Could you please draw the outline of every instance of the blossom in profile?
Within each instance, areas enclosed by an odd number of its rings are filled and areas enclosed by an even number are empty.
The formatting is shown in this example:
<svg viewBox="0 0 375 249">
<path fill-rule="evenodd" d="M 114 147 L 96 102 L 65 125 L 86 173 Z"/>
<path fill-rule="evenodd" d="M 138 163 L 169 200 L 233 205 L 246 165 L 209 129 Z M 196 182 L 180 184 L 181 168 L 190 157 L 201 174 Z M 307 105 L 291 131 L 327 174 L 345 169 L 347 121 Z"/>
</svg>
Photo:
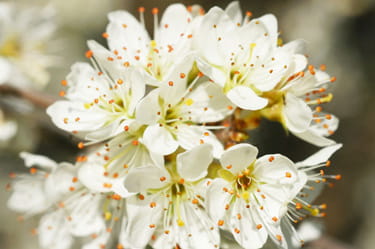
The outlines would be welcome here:
<svg viewBox="0 0 375 249">
<path fill-rule="evenodd" d="M 10 3 L 1 3 L 0 6 L 0 65 L 1 69 L 0 76 L 0 84 L 8 83 L 16 87 L 31 89 L 40 89 L 48 83 L 49 79 L 49 74 L 46 69 L 52 65 L 56 64 L 55 59 L 49 52 L 50 46 L 56 27 L 54 19 L 55 11 L 49 6 L 42 8 L 32 7 L 34 8 L 23 8 L 18 5 Z"/>
</svg>

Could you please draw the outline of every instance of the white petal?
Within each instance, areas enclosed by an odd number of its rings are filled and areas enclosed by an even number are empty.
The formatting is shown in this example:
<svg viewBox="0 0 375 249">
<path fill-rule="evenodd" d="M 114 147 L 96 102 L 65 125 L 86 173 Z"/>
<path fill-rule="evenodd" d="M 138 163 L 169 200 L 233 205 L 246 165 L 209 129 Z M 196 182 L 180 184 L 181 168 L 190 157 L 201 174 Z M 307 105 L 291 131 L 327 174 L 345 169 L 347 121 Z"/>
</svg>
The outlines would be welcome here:
<svg viewBox="0 0 375 249">
<path fill-rule="evenodd" d="M 99 236 L 92 240 L 87 243 L 85 243 L 82 247 L 82 249 L 97 249 L 101 247 L 101 245 L 106 245 L 111 235 L 112 234 L 104 230 Z"/>
<path fill-rule="evenodd" d="M 61 163 L 53 172 L 49 174 L 48 178 L 46 179 L 44 189 L 46 197 L 47 197 L 52 201 L 56 201 L 60 199 L 63 195 L 69 192 L 69 188 L 75 184 L 71 180 L 76 176 L 77 170 L 77 169 L 74 165 L 67 163 Z"/>
<path fill-rule="evenodd" d="M 230 54 L 232 47 L 223 45 L 223 44 L 230 45 L 226 43 L 235 44 L 236 40 L 236 35 L 234 32 L 238 27 L 223 10 L 217 7 L 213 7 L 203 18 L 198 31 L 195 35 L 195 45 L 203 59 L 209 63 L 218 66 L 222 66 L 225 64 L 226 54 Z M 222 41 L 218 41 L 218 37 L 222 37 Z M 214 24 L 218 28 L 212 28 Z"/>
<path fill-rule="evenodd" d="M 18 128 L 18 126 L 16 122 L 12 121 L 1 121 L 4 123 L 0 124 L 0 143 L 1 141 L 3 142 L 7 141 L 16 135 Z"/>
<path fill-rule="evenodd" d="M 197 65 L 200 71 L 205 75 L 206 75 L 216 83 L 220 85 L 222 87 L 225 85 L 227 78 L 225 71 L 215 67 L 206 62 L 200 58 L 197 58 Z"/>
<path fill-rule="evenodd" d="M 98 72 L 95 71 L 90 64 L 86 63 L 76 63 L 71 66 L 71 70 L 66 78 L 67 84 L 69 88 L 66 94 L 66 98 L 70 100 L 79 101 L 86 103 L 91 103 L 95 98 L 99 98 L 101 95 L 105 94 L 110 96 L 112 94 L 109 90 L 108 84 L 103 76 L 98 76 Z"/>
<path fill-rule="evenodd" d="M 302 161 L 297 163 L 298 166 L 310 166 L 317 165 L 323 163 L 324 163 L 338 150 L 342 147 L 342 144 L 336 144 L 324 148 L 320 150 L 316 153 L 306 159 Z"/>
<path fill-rule="evenodd" d="M 127 91 L 130 91 L 130 102 L 128 108 L 128 114 L 132 116 L 136 108 L 136 107 L 140 101 L 144 96 L 146 91 L 145 80 L 144 74 L 143 74 L 137 70 L 132 70 L 128 72 L 128 73 L 130 89 Z"/>
<path fill-rule="evenodd" d="M 278 154 L 274 154 L 272 155 L 267 155 L 263 156 L 257 160 L 254 166 L 253 175 L 262 182 L 266 182 L 276 184 L 291 184 L 297 180 L 297 169 L 292 161 L 286 157 Z"/>
<path fill-rule="evenodd" d="M 47 108 L 47 113 L 52 119 L 55 125 L 61 129 L 68 131 L 93 131 L 103 127 L 110 117 L 110 115 L 98 109 L 94 110 L 95 106 L 88 109 L 87 110 L 82 102 L 58 101 Z"/>
<path fill-rule="evenodd" d="M 185 36 L 181 37 L 181 33 L 185 34 L 189 34 L 191 31 L 191 24 L 192 18 L 190 13 L 188 12 L 186 7 L 182 4 L 172 4 L 167 7 L 163 14 L 160 24 L 159 31 L 156 35 L 155 40 L 159 43 L 161 47 L 165 47 L 168 45 L 178 45 L 189 40 Z M 186 44 L 185 46 L 189 48 Z"/>
<path fill-rule="evenodd" d="M 127 176 L 124 183 L 126 189 L 130 192 L 134 193 L 138 193 L 143 191 L 147 191 L 149 189 L 160 189 L 171 181 L 169 173 L 164 168 L 160 168 L 150 165 L 151 166 L 138 167 L 131 170 Z"/>
<path fill-rule="evenodd" d="M 164 100 L 166 105 L 170 104 L 173 106 L 179 102 L 184 95 L 187 87 L 188 79 L 189 72 L 191 71 L 194 61 L 195 57 L 191 54 L 186 56 L 180 61 L 175 63 L 170 72 L 165 78 L 166 80 L 161 83 L 160 90 L 160 95 Z M 186 75 L 183 77 L 181 77 L 181 74 Z"/>
<path fill-rule="evenodd" d="M 192 149 L 183 153 L 177 154 L 177 170 L 180 176 L 186 180 L 191 182 L 196 181 L 206 176 L 208 167 L 213 159 L 212 151 L 213 149 L 212 145 L 208 144 L 199 145 Z"/>
<path fill-rule="evenodd" d="M 232 196 L 227 192 L 223 191 L 224 187 L 230 189 L 232 185 L 228 182 L 220 178 L 217 178 L 212 181 L 207 190 L 206 199 L 206 209 L 208 213 L 213 220 L 213 221 L 217 222 L 220 220 L 224 220 L 227 211 L 225 208 L 228 203 L 229 205 L 232 198 Z M 226 225 L 228 224 L 223 224 Z"/>
<path fill-rule="evenodd" d="M 275 45 L 277 44 L 278 30 L 277 24 L 277 20 L 275 16 L 271 14 L 266 14 L 256 20 L 258 20 L 263 23 L 266 27 L 268 35 L 270 36 L 272 40 Z"/>
<path fill-rule="evenodd" d="M 282 45 L 282 49 L 287 51 L 293 54 L 305 54 L 306 52 L 306 41 L 304 40 L 295 40 Z"/>
<path fill-rule="evenodd" d="M 70 233 L 69 229 L 69 225 L 65 214 L 62 210 L 58 210 L 58 211 L 44 215 L 41 219 L 40 224 L 38 229 L 39 235 L 39 240 L 40 244 L 43 248 L 47 248 L 66 249 L 70 248 L 73 243 L 73 239 Z"/>
<path fill-rule="evenodd" d="M 335 141 L 327 138 L 319 134 L 315 131 L 311 129 L 306 130 L 306 131 L 299 133 L 292 132 L 294 135 L 302 139 L 303 140 L 308 142 L 314 145 L 322 147 L 332 145 L 336 143 Z"/>
<path fill-rule="evenodd" d="M 7 203 L 8 208 L 16 212 L 23 213 L 28 215 L 32 215 L 43 212 L 44 210 L 48 209 L 51 203 L 48 201 L 47 197 L 44 192 L 44 179 L 26 176 L 21 179 L 15 181 L 12 185 L 13 192 L 9 199 Z"/>
<path fill-rule="evenodd" d="M 231 147 L 225 151 L 222 155 L 220 159 L 220 162 L 223 168 L 229 170 L 232 174 L 236 175 L 251 165 L 256 159 L 258 153 L 258 149 L 256 147 L 249 144 L 238 144 Z"/>
<path fill-rule="evenodd" d="M 143 25 L 136 20 L 131 14 L 125 11 L 115 11 L 108 14 L 110 22 L 107 27 L 108 39 L 108 44 L 111 51 L 117 50 L 125 59 L 131 62 L 137 62 L 134 58 L 136 55 L 140 56 L 142 61 L 146 60 L 145 56 L 147 52 L 148 54 L 147 46 L 150 40 L 150 39 Z M 126 51 L 124 52 L 123 48 L 125 45 Z M 137 50 L 141 51 L 141 56 L 137 51 Z"/>
<path fill-rule="evenodd" d="M 258 110 L 263 108 L 268 104 L 268 100 L 265 98 L 260 97 L 252 90 L 248 87 L 242 86 L 236 86 L 227 93 L 227 97 L 236 105 L 241 108 L 247 110 Z"/>
<path fill-rule="evenodd" d="M 148 127 L 146 129 L 143 135 L 143 142 L 146 147 L 151 151 L 155 153 L 163 155 L 167 155 L 172 153 L 177 149 L 179 144 L 178 143 L 174 138 L 169 130 L 168 130 L 164 127 L 160 127 L 159 124 L 155 124 Z"/>
<path fill-rule="evenodd" d="M 128 199 L 126 205 L 126 209 L 128 217 L 127 222 L 123 225 L 120 236 L 120 243 L 126 248 L 144 248 L 148 244 L 151 237 L 155 230 L 154 225 L 155 227 L 162 222 L 161 217 L 162 219 L 163 209 L 164 207 L 162 197 L 156 196 L 146 196 L 144 200 L 140 200 L 139 198 L 135 196 Z M 150 205 L 153 201 L 157 205 Z"/>
<path fill-rule="evenodd" d="M 201 84 L 196 88 L 188 95 L 187 94 L 186 99 L 191 99 L 193 103 L 190 105 L 183 105 L 181 112 L 183 113 L 187 113 L 193 122 L 198 123 L 215 122 L 223 120 L 224 118 L 232 113 L 234 108 L 228 108 L 232 106 L 232 102 L 226 97 L 222 91 L 221 87 L 216 84 L 210 82 L 206 82 Z"/>
<path fill-rule="evenodd" d="M 256 211 L 253 207 L 249 208 L 245 208 L 246 205 L 242 199 L 238 199 L 233 205 L 233 209 L 231 213 L 231 217 L 230 221 L 231 231 L 236 241 L 243 247 L 247 249 L 258 249 L 262 247 L 267 240 L 268 234 L 265 228 L 257 229 L 256 226 L 261 223 Z M 237 214 L 241 214 L 242 218 L 240 219 L 237 218 Z M 234 229 L 238 229 L 240 232 L 238 233 L 234 232 Z"/>
<path fill-rule="evenodd" d="M 232 19 L 234 23 L 242 23 L 242 12 L 241 10 L 239 1 L 234 1 L 230 3 L 229 3 L 225 10 L 225 13 Z"/>
<path fill-rule="evenodd" d="M 6 83 L 10 83 L 8 82 L 11 76 L 12 69 L 12 65 L 6 60 L 2 58 L 0 58 L 0 66 L 1 70 L 0 75 L 0 85 Z"/>
<path fill-rule="evenodd" d="M 180 205 L 181 218 L 185 224 L 182 226 L 175 226 L 175 228 L 178 228 L 176 236 L 177 243 L 183 248 L 201 249 L 202 248 L 212 249 L 217 248 L 220 243 L 220 238 L 217 226 L 213 222 L 208 216 L 206 212 L 201 208 L 200 208 L 188 201 L 189 202 L 183 202 L 181 206 Z"/>
<path fill-rule="evenodd" d="M 87 195 L 78 197 L 71 206 L 65 208 L 68 210 L 71 220 L 69 223 L 70 227 L 70 232 L 75 236 L 80 236 L 78 237 L 93 235 L 91 234 L 96 234 L 105 229 L 105 224 L 104 219 L 102 215 L 103 210 L 102 209 L 104 198 L 97 193 L 95 194 L 87 193 Z"/>
<path fill-rule="evenodd" d="M 312 112 L 308 105 L 302 100 L 292 94 L 287 93 L 285 97 L 285 107 L 283 111 L 286 124 L 286 127 L 292 132 L 296 132 L 298 133 L 303 132 L 307 130 L 312 120 Z"/>
<path fill-rule="evenodd" d="M 221 142 L 217 139 L 216 135 L 211 132 L 212 131 L 207 130 L 203 127 L 191 125 L 179 125 L 177 132 L 177 139 L 180 146 L 185 149 L 189 150 L 200 144 L 205 143 L 213 145 L 213 154 L 215 158 L 219 158 L 224 150 Z"/>
<path fill-rule="evenodd" d="M 26 152 L 22 152 L 21 151 L 20 156 L 24 161 L 26 167 L 30 167 L 37 166 L 43 169 L 48 170 L 52 170 L 56 168 L 57 167 L 57 163 L 47 157 L 39 155 L 33 154 Z"/>
<path fill-rule="evenodd" d="M 153 124 L 157 122 L 160 118 L 160 115 L 157 114 L 161 112 L 161 109 L 159 101 L 159 91 L 160 90 L 156 89 L 149 93 L 141 100 L 136 109 L 136 120 L 141 123 L 144 124 Z"/>
<path fill-rule="evenodd" d="M 114 185 L 118 184 L 122 184 L 120 179 L 116 179 L 104 176 L 105 170 L 104 165 L 99 163 L 95 163 L 89 162 L 91 163 L 86 163 L 81 166 L 78 172 L 78 177 L 80 181 L 83 184 L 88 188 L 93 191 L 98 192 L 110 192 L 114 190 Z"/>
</svg>

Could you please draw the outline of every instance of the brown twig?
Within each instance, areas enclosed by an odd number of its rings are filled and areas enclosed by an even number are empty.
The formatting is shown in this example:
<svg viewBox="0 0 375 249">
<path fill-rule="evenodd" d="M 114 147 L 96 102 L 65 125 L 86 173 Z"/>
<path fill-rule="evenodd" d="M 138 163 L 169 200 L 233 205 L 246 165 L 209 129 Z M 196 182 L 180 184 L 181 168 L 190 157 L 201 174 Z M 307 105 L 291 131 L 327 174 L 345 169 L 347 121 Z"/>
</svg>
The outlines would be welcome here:
<svg viewBox="0 0 375 249">
<path fill-rule="evenodd" d="M 38 92 L 29 90 L 25 90 L 18 88 L 12 86 L 7 84 L 3 84 L 1 85 L 0 86 L 0 94 L 3 95 L 9 95 L 18 97 L 24 99 L 41 108 L 46 108 L 56 101 L 58 99 L 56 99 L 51 96 Z"/>
</svg>

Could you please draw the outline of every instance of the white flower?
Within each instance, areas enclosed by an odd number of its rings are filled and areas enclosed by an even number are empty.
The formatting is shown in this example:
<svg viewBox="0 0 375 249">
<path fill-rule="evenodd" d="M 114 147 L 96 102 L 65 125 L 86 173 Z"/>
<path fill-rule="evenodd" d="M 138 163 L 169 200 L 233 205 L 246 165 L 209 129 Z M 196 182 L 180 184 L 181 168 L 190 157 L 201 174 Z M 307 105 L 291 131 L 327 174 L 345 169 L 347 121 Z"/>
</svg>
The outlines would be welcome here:
<svg viewBox="0 0 375 249">
<path fill-rule="evenodd" d="M 221 91 L 220 87 L 210 82 L 197 82 L 201 76 L 196 77 L 190 85 L 186 76 L 192 67 L 193 57 L 187 57 L 179 69 L 177 66 L 166 81 L 161 82 L 160 87 L 151 91 L 145 98 L 141 100 L 136 110 L 136 119 L 139 123 L 147 125 L 143 135 L 143 143 L 153 152 L 164 155 L 172 153 L 180 146 L 185 149 L 190 149 L 202 143 L 211 143 L 214 147 L 214 156 L 219 156 L 223 149 L 222 144 L 218 141 L 216 137 L 209 129 L 218 129 L 223 127 L 211 126 L 205 123 L 221 121 L 227 116 L 232 113 L 232 107 L 230 102 Z"/>
<path fill-rule="evenodd" d="M 5 119 L 3 111 L 0 108 L 0 143 L 4 143 L 8 141 L 12 138 L 14 137 L 17 132 L 18 128 L 18 126 L 16 122 L 12 120 L 9 120 Z"/>
<path fill-rule="evenodd" d="M 87 249 L 96 248 L 107 243 L 115 223 L 124 217 L 123 210 L 124 201 L 120 196 L 112 192 L 105 195 L 95 191 L 85 188 L 80 182 L 77 174 L 79 169 L 79 165 L 73 165 L 66 163 L 62 163 L 58 164 L 47 157 L 25 153 L 20 154 L 24 158 L 26 166 L 30 167 L 30 175 L 19 175 L 12 185 L 13 192 L 8 202 L 9 208 L 22 214 L 26 218 L 38 214 L 42 215 L 38 229 L 39 241 L 42 248 L 48 248 L 67 249 L 72 246 L 75 238 L 83 238 L 87 241 L 88 237 L 92 238 L 85 244 L 83 248 Z"/>
<path fill-rule="evenodd" d="M 55 30 L 56 26 L 53 20 L 54 16 L 54 12 L 51 7 L 39 8 L 26 8 L 22 9 L 18 6 L 10 3 L 0 3 L 0 65 L 1 69 L 0 78 L 0 84 L 7 83 L 11 84 L 17 87 L 30 88 L 42 88 L 49 80 L 49 74 L 45 69 L 53 64 L 52 56 L 47 55 L 48 45 Z"/>
<path fill-rule="evenodd" d="M 72 66 L 72 70 L 64 84 L 67 84 L 69 88 L 66 93 L 67 100 L 58 101 L 53 104 L 47 109 L 47 113 L 51 116 L 53 122 L 60 128 L 73 133 L 87 140 L 95 142 L 101 141 L 112 137 L 133 127 L 137 129 L 134 123 L 136 105 L 145 93 L 145 85 L 141 74 L 132 69 L 124 70 L 114 67 L 117 65 L 97 65 L 98 69 L 92 68 L 89 64 L 83 63 L 77 63 Z"/>
<path fill-rule="evenodd" d="M 152 12 L 154 16 L 154 39 L 150 39 L 145 27 L 143 14 L 144 8 L 139 9 L 141 16 L 141 22 L 139 22 L 129 13 L 125 11 L 116 11 L 112 12 L 108 15 L 110 22 L 104 35 L 107 38 L 110 54 L 102 59 L 106 60 L 110 58 L 115 61 L 126 67 L 133 66 L 141 68 L 147 72 L 148 79 L 147 84 L 158 85 L 158 81 L 166 80 L 173 69 L 175 65 L 181 64 L 181 60 L 191 52 L 192 24 L 193 18 L 184 5 L 180 4 L 171 4 L 165 11 L 160 23 L 158 21 L 158 9 L 154 8 Z M 105 49 L 92 41 L 89 46 L 95 57 L 102 53 Z"/>
<path fill-rule="evenodd" d="M 123 231 L 120 241 L 125 248 L 143 248 L 149 243 L 156 249 L 160 249 L 171 248 L 177 246 L 181 248 L 217 248 L 220 241 L 217 227 L 210 219 L 207 215 L 204 209 L 204 189 L 201 184 L 206 185 L 202 180 L 206 176 L 208 167 L 212 160 L 212 146 L 206 144 L 198 146 L 191 150 L 178 154 L 176 159 L 168 164 L 164 167 L 156 167 L 152 165 L 141 168 L 137 168 L 129 173 L 128 177 L 125 182 L 125 187 L 131 192 L 141 192 L 136 196 L 130 197 L 127 201 L 126 205 L 128 218 Z"/>
<path fill-rule="evenodd" d="M 248 144 L 238 144 L 225 151 L 220 159 L 221 164 L 223 168 L 218 173 L 221 177 L 214 180 L 210 185 L 207 192 L 207 209 L 210 215 L 220 227 L 231 232 L 238 243 L 243 247 L 248 249 L 253 248 L 261 248 L 266 241 L 268 236 L 280 246 L 286 249 L 286 243 L 280 227 L 280 221 L 286 211 L 286 206 L 290 202 L 303 186 L 305 182 L 305 177 L 298 172 L 293 162 L 281 155 L 267 155 L 257 159 L 256 158 L 258 151 L 255 147 Z"/>
<path fill-rule="evenodd" d="M 261 115 L 272 120 L 278 121 L 282 123 L 284 127 L 300 138 L 308 142 L 318 146 L 327 146 L 336 143 L 326 137 L 334 133 L 338 126 L 338 120 L 334 115 L 323 112 L 320 104 L 330 102 L 332 98 L 332 94 L 326 92 L 329 86 L 336 78 L 330 78 L 328 74 L 324 72 L 315 69 L 310 65 L 307 72 L 299 71 L 281 82 L 271 91 L 263 94 L 269 99 L 269 105 L 259 112 Z"/>
<path fill-rule="evenodd" d="M 340 180 L 342 175 L 326 175 L 324 171 L 320 168 L 331 166 L 331 162 L 328 160 L 336 151 L 343 146 L 340 144 L 334 144 L 334 145 L 326 147 L 301 162 L 297 162 L 295 165 L 301 177 L 306 180 L 299 183 L 293 191 L 294 198 L 288 204 L 288 210 L 284 217 L 281 221 L 281 225 L 284 233 L 287 238 L 289 248 L 298 248 L 304 245 L 304 243 L 319 236 L 320 231 L 311 227 L 308 235 L 299 229 L 297 230 L 293 227 L 292 223 L 297 223 L 309 216 L 319 217 L 323 217 L 326 215 L 323 210 L 327 208 L 327 204 L 313 205 L 311 204 L 321 192 L 325 184 L 332 184 L 327 181 L 330 180 Z M 299 227 L 303 229 L 303 224 Z"/>
<path fill-rule="evenodd" d="M 194 34 L 194 46 L 198 53 L 198 66 L 200 70 L 221 86 L 229 99 L 240 108 L 248 110 L 258 110 L 263 108 L 268 104 L 268 100 L 260 95 L 264 92 L 272 90 L 289 72 L 297 63 L 303 62 L 302 55 L 295 54 L 290 50 L 277 46 L 277 20 L 273 15 L 269 14 L 257 19 L 249 20 L 248 15 L 242 23 L 238 3 L 233 3 L 227 7 L 226 11 L 216 7 L 212 8 L 203 18 L 200 23 L 199 29 Z M 295 43 L 301 43 L 297 40 Z"/>
<path fill-rule="evenodd" d="M 65 163 L 58 164 L 46 157 L 22 152 L 21 156 L 25 161 L 25 165 L 30 168 L 30 175 L 19 175 L 13 184 L 13 193 L 8 201 L 8 207 L 15 211 L 23 213 L 28 216 L 40 213 L 46 210 L 58 199 L 65 194 L 69 192 L 69 187 L 74 187 L 75 185 L 71 180 L 74 175 L 76 170 L 71 164 Z"/>
</svg>

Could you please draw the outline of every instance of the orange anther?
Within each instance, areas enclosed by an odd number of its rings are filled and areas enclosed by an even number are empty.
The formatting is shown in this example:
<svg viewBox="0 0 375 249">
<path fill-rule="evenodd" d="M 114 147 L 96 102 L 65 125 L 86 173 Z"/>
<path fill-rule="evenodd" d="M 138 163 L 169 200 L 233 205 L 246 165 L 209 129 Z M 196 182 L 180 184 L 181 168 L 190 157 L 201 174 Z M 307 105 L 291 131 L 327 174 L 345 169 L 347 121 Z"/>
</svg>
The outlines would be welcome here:
<svg viewBox="0 0 375 249">
<path fill-rule="evenodd" d="M 302 209 L 302 204 L 300 203 L 296 203 L 295 206 L 297 210 Z"/>
<path fill-rule="evenodd" d="M 70 191 L 74 191 L 75 189 L 76 188 L 72 186 L 70 187 L 69 188 Z"/>
<path fill-rule="evenodd" d="M 145 12 L 145 8 L 141 6 L 141 7 L 138 8 L 138 10 L 140 13 L 144 13 Z"/>
<path fill-rule="evenodd" d="M 227 165 L 226 167 L 227 169 L 231 169 L 232 167 L 232 165 Z"/>
<path fill-rule="evenodd" d="M 157 205 L 156 202 L 151 202 L 150 205 L 151 208 L 157 207 L 155 206 Z"/>
<path fill-rule="evenodd" d="M 337 78 L 335 77 L 331 77 L 330 82 L 332 82 L 332 83 L 336 81 Z"/>
<path fill-rule="evenodd" d="M 205 75 L 201 72 L 198 72 L 198 77 L 203 77 Z"/>
<path fill-rule="evenodd" d="M 285 175 L 285 177 L 290 178 L 292 177 L 292 174 L 290 172 L 286 172 Z"/>
<path fill-rule="evenodd" d="M 85 147 L 83 142 L 79 142 L 77 146 L 79 149 L 83 149 Z"/>
<path fill-rule="evenodd" d="M 128 67 L 130 66 L 130 63 L 128 62 L 124 62 L 123 66 Z"/>
<path fill-rule="evenodd" d="M 257 223 L 256 228 L 259 230 L 263 227 L 262 224 L 258 224 Z"/>
<path fill-rule="evenodd" d="M 270 156 L 268 159 L 269 162 L 275 161 L 273 160 L 275 159 L 274 156 Z"/>
<path fill-rule="evenodd" d="M 224 224 L 224 220 L 219 220 L 218 222 L 218 226 L 223 226 Z"/>
<path fill-rule="evenodd" d="M 122 83 L 123 85 L 123 80 L 122 79 L 118 79 L 117 82 L 117 84 L 121 85 Z"/>
<path fill-rule="evenodd" d="M 228 110 L 233 110 L 233 106 L 229 105 L 227 107 Z"/>
<path fill-rule="evenodd" d="M 251 11 L 246 11 L 246 15 L 247 17 L 251 17 L 253 15 Z"/>
<path fill-rule="evenodd" d="M 272 216 L 272 220 L 275 222 L 279 221 L 278 220 L 278 218 L 274 216 L 273 218 Z"/>
<path fill-rule="evenodd" d="M 331 161 L 330 160 L 326 161 L 325 167 L 326 166 L 327 167 L 331 166 Z"/>
<path fill-rule="evenodd" d="M 114 200 L 121 200 L 121 196 L 117 194 L 114 194 L 110 197 Z"/>
<path fill-rule="evenodd" d="M 36 174 L 37 170 L 37 169 L 33 167 L 34 168 L 30 168 L 30 174 Z"/>
<path fill-rule="evenodd" d="M 342 175 L 340 174 L 339 174 L 335 176 L 336 181 L 337 180 L 341 180 L 342 179 Z"/>
<path fill-rule="evenodd" d="M 192 201 L 193 204 L 198 204 L 199 203 L 198 199 L 194 198 Z"/>
<path fill-rule="evenodd" d="M 87 52 L 86 50 L 85 56 L 90 59 L 90 57 L 91 59 L 93 55 L 93 51 L 92 50 L 88 50 Z"/>
<path fill-rule="evenodd" d="M 276 235 L 276 239 L 279 241 L 283 240 L 282 239 L 282 236 L 280 235 Z"/>
<path fill-rule="evenodd" d="M 150 224 L 149 227 L 151 228 L 155 228 L 155 224 Z"/>
<path fill-rule="evenodd" d="M 129 129 L 129 126 L 125 126 L 124 129 L 126 131 L 130 130 Z"/>
<path fill-rule="evenodd" d="M 133 142 L 132 140 L 132 144 L 135 146 L 139 145 L 139 141 L 138 140 L 134 140 Z"/>
<path fill-rule="evenodd" d="M 162 182 L 166 180 L 166 178 L 167 177 L 163 176 L 161 177 L 160 178 L 161 183 Z"/>
<path fill-rule="evenodd" d="M 103 39 L 104 38 L 108 38 L 109 36 L 109 34 L 105 32 L 103 33 L 102 34 Z"/>
<path fill-rule="evenodd" d="M 186 77 L 185 73 L 180 73 L 180 78 L 182 79 Z"/>
<path fill-rule="evenodd" d="M 59 94 L 59 96 L 64 97 L 66 93 L 64 92 L 66 91 L 60 91 Z"/>
<path fill-rule="evenodd" d="M 173 86 L 174 85 L 173 81 L 169 81 L 168 84 L 169 86 Z"/>
<path fill-rule="evenodd" d="M 152 14 L 155 15 L 159 13 L 159 9 L 157 8 L 153 8 L 152 10 Z"/>
<path fill-rule="evenodd" d="M 321 71 L 325 71 L 326 70 L 326 66 L 327 65 L 324 64 L 320 65 L 320 69 Z"/>
<path fill-rule="evenodd" d="M 238 234 L 240 233 L 240 230 L 237 228 L 236 229 L 235 227 L 234 232 Z"/>
<path fill-rule="evenodd" d="M 178 184 L 184 184 L 185 182 L 186 181 L 182 178 L 180 178 L 178 182 L 180 183 Z"/>
<path fill-rule="evenodd" d="M 112 184 L 110 183 L 103 183 L 103 187 L 106 188 L 112 188 Z"/>
<path fill-rule="evenodd" d="M 67 86 L 68 82 L 66 80 L 62 80 L 60 84 L 63 86 Z"/>
<path fill-rule="evenodd" d="M 144 195 L 140 194 L 139 194 L 138 198 L 141 200 L 144 200 L 145 199 Z"/>
</svg>

